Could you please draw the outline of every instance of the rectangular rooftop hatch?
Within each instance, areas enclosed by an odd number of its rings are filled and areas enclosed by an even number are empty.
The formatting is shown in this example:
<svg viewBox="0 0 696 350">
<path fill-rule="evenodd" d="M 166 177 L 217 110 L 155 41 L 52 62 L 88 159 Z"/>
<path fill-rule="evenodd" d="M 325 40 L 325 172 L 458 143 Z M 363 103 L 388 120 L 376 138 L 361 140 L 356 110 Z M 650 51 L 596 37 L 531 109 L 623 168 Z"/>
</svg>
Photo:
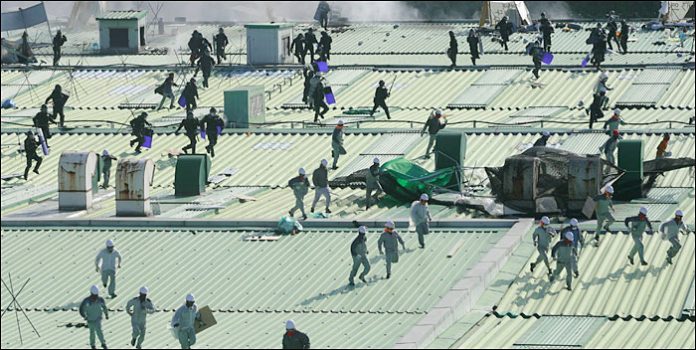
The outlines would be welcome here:
<svg viewBox="0 0 696 350">
<path fill-rule="evenodd" d="M 598 330 L 605 324 L 607 318 L 601 317 L 555 316 L 543 316 L 513 344 L 513 348 L 545 348 L 549 349 L 558 348 L 581 348 L 587 344 Z"/>
</svg>

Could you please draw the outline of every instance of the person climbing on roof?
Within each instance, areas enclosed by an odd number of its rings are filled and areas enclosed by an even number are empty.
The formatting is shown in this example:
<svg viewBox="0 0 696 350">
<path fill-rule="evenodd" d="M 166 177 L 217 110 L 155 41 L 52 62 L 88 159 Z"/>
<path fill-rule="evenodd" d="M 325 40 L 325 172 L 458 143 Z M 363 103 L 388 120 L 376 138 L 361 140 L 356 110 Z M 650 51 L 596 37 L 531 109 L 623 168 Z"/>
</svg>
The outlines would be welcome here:
<svg viewBox="0 0 696 350">
<path fill-rule="evenodd" d="M 49 127 L 49 123 L 56 124 L 54 115 L 49 113 L 48 112 L 47 106 L 44 104 L 42 104 L 40 110 L 33 118 L 33 126 L 41 130 L 45 142 L 47 147 L 50 148 L 48 144 L 48 139 L 52 138 Z"/>
<path fill-rule="evenodd" d="M 212 69 L 215 64 L 215 60 L 211 57 L 210 52 L 206 49 L 204 49 L 197 62 L 198 69 L 200 69 L 202 73 L 203 77 L 203 82 L 202 84 L 205 89 L 209 87 L 208 81 L 212 71 Z"/>
<path fill-rule="evenodd" d="M 547 131 L 543 131 L 542 134 L 542 136 L 534 142 L 533 147 L 546 147 L 547 145 L 547 143 L 550 137 L 550 133 Z"/>
<path fill-rule="evenodd" d="M 568 232 L 573 235 L 573 247 L 575 250 L 575 256 L 576 256 L 573 267 L 573 272 L 575 278 L 579 277 L 579 270 L 578 263 L 580 254 L 580 250 L 584 247 L 584 239 L 580 230 L 578 226 L 579 224 L 577 219 L 573 218 L 569 221 L 569 225 L 562 229 L 559 238 L 563 239 Z"/>
<path fill-rule="evenodd" d="M 291 320 L 286 320 L 286 331 L 283 337 L 282 343 L 283 349 L 310 349 L 310 340 L 308 336 L 304 333 L 296 329 L 295 321 Z"/>
<path fill-rule="evenodd" d="M 507 44 L 509 40 L 509 36 L 513 33 L 513 28 L 512 23 L 509 22 L 507 16 L 503 16 L 503 18 L 496 24 L 495 29 L 499 31 L 501 38 L 501 47 L 504 47 L 505 51 L 508 51 L 508 46 Z"/>
<path fill-rule="evenodd" d="M 666 133 L 665 133 L 662 140 L 657 147 L 656 155 L 656 159 L 660 159 L 665 158 L 671 156 L 671 152 L 667 152 L 667 149 L 669 144 L 670 138 L 670 134 Z"/>
<path fill-rule="evenodd" d="M 30 130 L 26 132 L 26 137 L 24 141 L 24 150 L 26 158 L 26 166 L 24 172 L 24 180 L 28 180 L 28 175 L 32 165 L 32 161 L 36 160 L 36 164 L 33 171 L 34 173 L 39 174 L 39 169 L 42 162 L 42 157 L 39 156 L 37 151 L 39 146 L 36 140 L 33 132 Z"/>
<path fill-rule="evenodd" d="M 682 210 L 677 210 L 673 219 L 665 222 L 660 225 L 659 230 L 672 245 L 667 251 L 667 256 L 666 260 L 669 265 L 672 265 L 673 261 L 672 260 L 681 249 L 682 247 L 679 238 L 679 233 L 680 231 L 687 235 L 689 231 L 683 220 L 684 215 Z"/>
<path fill-rule="evenodd" d="M 430 159 L 430 152 L 433 145 L 434 145 L 437 138 L 437 133 L 441 130 L 445 128 L 447 124 L 447 120 L 445 116 L 443 116 L 442 111 L 438 109 L 431 113 L 424 125 L 423 129 L 422 129 L 420 134 L 422 138 L 427 128 L 429 136 L 429 140 L 424 157 L 426 159 Z"/>
<path fill-rule="evenodd" d="M 196 153 L 197 136 L 200 123 L 198 119 L 194 117 L 193 111 L 188 111 L 186 118 L 183 119 L 176 130 L 175 134 L 179 135 L 178 134 L 182 128 L 184 128 L 190 143 L 186 146 L 181 149 L 187 154 L 189 149 L 193 150 L 192 151 L 192 155 Z M 214 134 L 217 134 L 217 130 L 215 130 Z"/>
<path fill-rule="evenodd" d="M 198 88 L 196 84 L 196 79 L 192 77 L 189 82 L 185 86 L 182 95 L 184 97 L 186 104 L 186 111 L 188 112 L 193 110 L 197 108 L 197 101 L 195 100 L 199 98 L 198 92 Z"/>
<path fill-rule="evenodd" d="M 198 307 L 195 302 L 195 298 L 193 294 L 188 294 L 185 300 L 185 304 L 179 307 L 176 311 L 171 321 L 171 325 L 180 343 L 182 349 L 189 349 L 196 343 L 195 322 L 196 320 L 201 321 L 201 315 L 198 310 Z"/>
<path fill-rule="evenodd" d="M 325 213 L 331 213 L 330 206 L 331 200 L 331 196 L 328 179 L 328 162 L 326 159 L 322 159 L 318 168 L 314 170 L 312 178 L 313 183 L 315 187 L 315 196 L 311 208 L 310 212 L 314 213 L 316 205 L 322 196 L 324 196 L 326 205 Z"/>
<path fill-rule="evenodd" d="M 615 189 L 610 185 L 603 189 L 602 194 L 594 198 L 595 204 L 595 208 L 594 210 L 596 214 L 597 224 L 594 239 L 595 246 L 598 247 L 600 240 L 600 235 L 603 229 L 608 232 L 610 231 L 610 226 L 616 221 L 612 214 L 615 210 L 613 205 L 612 198 Z"/>
<path fill-rule="evenodd" d="M 609 99 L 606 95 L 606 90 L 600 90 L 598 94 L 593 95 L 593 100 L 588 110 L 586 110 L 586 113 L 589 112 L 590 119 L 589 122 L 589 129 L 592 129 L 595 122 L 602 118 L 604 118 L 604 114 L 603 110 L 608 106 Z"/>
<path fill-rule="evenodd" d="M 565 268 L 566 272 L 566 288 L 568 291 L 572 291 L 573 270 L 576 265 L 577 256 L 577 252 L 574 246 L 574 237 L 572 232 L 566 232 L 563 237 L 563 239 L 555 244 L 551 251 L 552 257 L 557 260 L 557 266 L 555 271 L 550 276 L 550 281 L 553 282 Z"/>
<path fill-rule="evenodd" d="M 225 51 L 226 47 L 229 43 L 228 39 L 221 26 L 218 33 L 212 38 L 215 44 L 217 63 L 219 66 L 222 62 L 222 60 L 226 60 L 226 55 Z"/>
<path fill-rule="evenodd" d="M 311 108 L 313 108 L 313 99 L 310 99 L 310 91 L 312 87 L 312 82 L 314 79 L 315 74 L 313 70 L 311 65 L 305 65 L 303 68 L 304 85 L 302 102 L 306 104 Z"/>
<path fill-rule="evenodd" d="M 614 112 L 611 118 L 606 121 L 603 126 L 603 129 L 607 131 L 605 132 L 610 135 L 614 134 L 614 130 L 619 130 L 619 126 L 621 125 L 625 125 L 626 123 L 621 117 L 621 109 L 617 108 L 615 108 L 613 112 Z"/>
<path fill-rule="evenodd" d="M 205 130 L 206 136 L 208 139 L 208 144 L 206 147 L 206 152 L 210 154 L 214 159 L 215 153 L 214 148 L 218 141 L 218 137 L 225 125 L 224 120 L 218 115 L 215 107 L 211 107 L 208 114 L 203 117 L 199 124 L 200 126 L 200 130 Z"/>
<path fill-rule="evenodd" d="M 302 219 L 306 221 L 307 217 L 304 207 L 304 198 L 308 192 L 309 187 L 310 185 L 308 180 L 306 177 L 306 173 L 304 168 L 299 168 L 297 176 L 289 180 L 288 185 L 289 188 L 292 189 L 295 199 L 295 205 L 290 209 L 289 213 L 290 217 L 294 217 L 295 211 L 299 209 L 302 214 Z"/>
<path fill-rule="evenodd" d="M 381 170 L 380 165 L 380 159 L 376 157 L 373 160 L 373 164 L 367 169 L 366 178 L 366 210 L 369 210 L 371 203 L 370 203 L 373 198 L 377 203 L 379 195 L 384 192 L 380 183 Z M 374 197 L 372 194 L 374 190 Z"/>
<path fill-rule="evenodd" d="M 45 100 L 44 104 L 48 104 L 49 101 L 53 100 L 53 114 L 54 118 L 60 115 L 60 119 L 59 126 L 64 127 L 65 118 L 64 109 L 66 103 L 68 99 L 68 95 L 63 93 L 61 85 L 56 84 L 51 94 Z"/>
<path fill-rule="evenodd" d="M 415 226 L 418 237 L 419 244 L 421 249 L 425 249 L 425 241 L 424 236 L 429 234 L 429 225 L 432 219 L 428 206 L 429 196 L 423 192 L 420 197 L 418 201 L 414 201 L 411 206 L 410 212 L 410 216 L 411 220 Z"/>
<path fill-rule="evenodd" d="M 79 307 L 79 315 L 86 321 L 89 332 L 89 339 L 91 348 L 96 350 L 96 341 L 95 336 L 98 337 L 103 349 L 107 349 L 107 345 L 102 330 L 102 316 L 107 320 L 109 319 L 109 313 L 103 298 L 99 296 L 99 289 L 96 285 L 92 285 L 90 289 L 90 297 L 84 298 Z"/>
<path fill-rule="evenodd" d="M 550 224 L 550 220 L 547 216 L 543 216 L 539 222 L 539 225 L 533 233 L 533 242 L 535 247 L 537 248 L 538 256 L 534 263 L 530 263 L 530 270 L 533 274 L 535 268 L 540 262 L 544 262 L 550 276 L 552 271 L 549 264 L 548 257 L 548 252 L 552 238 L 556 235 L 556 232 Z"/>
<path fill-rule="evenodd" d="M 392 263 L 398 263 L 399 259 L 399 252 L 398 247 L 399 242 L 405 251 L 405 245 L 403 240 L 395 229 L 395 225 L 393 221 L 390 220 L 385 223 L 384 231 L 377 242 L 380 255 L 385 254 L 386 268 L 387 272 L 386 279 L 391 278 L 391 267 Z"/>
<path fill-rule="evenodd" d="M 535 77 L 535 79 L 539 79 L 539 74 L 542 64 L 542 60 L 544 53 L 542 46 L 542 38 L 538 37 L 536 41 L 532 43 L 531 50 L 530 48 L 530 53 L 534 67 L 532 72 Z"/>
<path fill-rule="evenodd" d="M 67 42 L 67 36 L 63 35 L 61 30 L 59 29 L 56 33 L 52 40 L 53 58 L 53 66 L 58 66 L 60 58 L 61 58 L 61 49 L 63 45 Z"/>
<path fill-rule="evenodd" d="M 542 34 L 543 42 L 543 50 L 546 52 L 550 52 L 551 46 L 551 36 L 555 31 L 552 24 L 546 17 L 545 13 L 541 12 L 540 27 L 539 29 Z"/>
<path fill-rule="evenodd" d="M 353 241 L 351 245 L 350 250 L 353 262 L 352 268 L 349 277 L 349 286 L 354 286 L 354 279 L 361 265 L 363 266 L 363 272 L 359 275 L 359 279 L 364 283 L 367 284 L 365 277 L 370 270 L 370 264 L 367 257 L 368 253 L 366 242 L 367 242 L 366 234 L 368 229 L 364 226 L 360 226 L 358 229 L 358 236 Z"/>
<path fill-rule="evenodd" d="M 332 169 L 334 170 L 338 169 L 338 160 L 340 156 L 348 153 L 343 146 L 344 130 L 343 132 L 344 124 L 343 119 L 339 119 L 337 124 L 334 129 L 332 133 L 332 152 L 333 162 Z"/>
<path fill-rule="evenodd" d="M 113 240 L 110 239 L 106 241 L 106 248 L 102 249 L 97 255 L 95 259 L 96 272 L 101 272 L 101 278 L 102 284 L 106 289 L 108 285 L 108 292 L 111 298 L 116 298 L 116 270 L 121 268 L 122 258 L 121 254 L 115 249 Z"/>
<path fill-rule="evenodd" d="M 627 23 L 625 19 L 622 19 L 621 22 L 620 35 L 619 42 L 620 40 L 621 51 L 622 55 L 627 53 L 627 45 L 629 38 L 630 31 L 630 27 Z"/>
<path fill-rule="evenodd" d="M 450 40 L 449 43 L 449 47 L 447 51 L 447 54 L 450 59 L 452 63 L 451 63 L 450 67 L 455 67 L 457 62 L 458 48 L 458 43 L 456 39 L 455 35 L 453 31 L 449 31 L 449 36 Z"/>
<path fill-rule="evenodd" d="M 381 107 L 384 111 L 386 115 L 387 119 L 391 119 L 388 107 L 386 103 L 386 99 L 391 96 L 389 92 L 384 81 L 380 80 L 376 89 L 375 94 L 373 100 L 374 105 L 369 117 L 373 117 L 378 107 Z"/>
<path fill-rule="evenodd" d="M 157 110 L 161 110 L 166 99 L 170 97 L 170 109 L 174 108 L 174 102 L 175 96 L 173 92 L 173 86 L 179 86 L 174 81 L 174 73 L 169 73 L 167 77 L 163 83 L 159 87 L 155 89 L 155 93 L 162 95 L 162 98 L 157 109 Z"/>
<path fill-rule="evenodd" d="M 131 345 L 141 350 L 146 332 L 146 318 L 148 314 L 152 314 L 156 311 L 154 305 L 148 297 L 149 291 L 148 287 L 141 287 L 139 291 L 139 296 L 133 298 L 126 303 L 125 310 L 131 318 L 132 336 Z"/>
<path fill-rule="evenodd" d="M 118 159 L 111 155 L 108 150 L 104 149 L 101 157 L 103 165 L 102 168 L 102 174 L 104 181 L 102 187 L 103 189 L 107 189 L 109 185 L 110 174 L 111 172 L 112 162 Z"/>
<path fill-rule="evenodd" d="M 607 161 L 612 164 L 616 165 L 614 154 L 616 151 L 619 142 L 622 138 L 618 130 L 614 130 L 611 137 L 600 147 L 600 151 L 604 153 Z"/>
<path fill-rule="evenodd" d="M 325 114 L 329 111 L 329 108 L 325 101 L 325 93 L 324 91 L 326 82 L 324 78 L 316 74 L 314 78 L 316 84 L 312 90 L 313 106 L 315 114 L 314 115 L 314 123 L 318 123 L 319 118 L 324 119 Z"/>
<path fill-rule="evenodd" d="M 329 13 L 331 9 L 327 1 L 320 1 L 316 10 L 315 20 L 319 20 L 319 25 L 325 29 L 323 30 L 328 30 L 328 21 Z"/>
<path fill-rule="evenodd" d="M 323 61 L 331 60 L 330 59 L 330 55 L 332 40 L 331 36 L 325 31 L 320 32 L 320 38 L 318 46 L 318 50 L 321 51 L 322 55 L 325 59 Z"/>
<path fill-rule="evenodd" d="M 299 33 L 296 38 L 292 41 L 290 49 L 291 53 L 292 51 L 300 64 L 305 65 L 305 59 L 306 51 L 304 47 L 304 37 L 302 33 Z"/>
<path fill-rule="evenodd" d="M 319 43 L 318 42 L 312 28 L 310 26 L 304 36 L 305 42 L 305 48 L 304 46 L 305 53 L 309 51 L 310 58 L 310 62 L 313 63 L 314 62 L 315 50 L 315 45 Z"/>
<path fill-rule="evenodd" d="M 592 44 L 592 48 L 591 55 L 592 55 L 591 62 L 596 69 L 600 69 L 601 64 L 605 59 L 607 45 L 606 40 L 607 42 L 606 34 L 602 28 L 601 23 L 597 23 L 597 27 L 591 32 L 590 36 L 585 43 Z"/>
<path fill-rule="evenodd" d="M 470 52 L 472 65 L 476 66 L 476 60 L 480 58 L 479 47 L 481 43 L 478 33 L 475 29 L 470 29 L 467 39 L 467 44 L 468 42 Z"/>
<path fill-rule="evenodd" d="M 634 242 L 634 244 L 628 256 L 628 260 L 633 266 L 635 254 L 638 253 L 641 264 L 644 266 L 648 264 L 644 258 L 644 247 L 642 241 L 642 235 L 646 231 L 646 227 L 650 229 L 646 232 L 649 234 L 652 234 L 653 229 L 649 219 L 647 216 L 648 212 L 647 208 L 641 206 L 638 216 L 629 217 L 624 220 L 625 225 L 630 231 L 631 236 Z"/>
<path fill-rule="evenodd" d="M 609 49 L 613 50 L 612 42 L 611 44 L 612 38 L 616 43 L 618 48 L 620 48 L 620 44 L 617 36 L 618 26 L 616 22 L 617 18 L 618 18 L 613 10 L 607 15 L 608 21 L 606 27 L 608 33 L 606 43 Z"/>
<path fill-rule="evenodd" d="M 602 91 L 603 91 L 607 92 L 613 90 L 607 84 L 609 77 L 609 76 L 606 72 L 602 72 L 593 90 L 593 94 L 598 94 Z"/>
<path fill-rule="evenodd" d="M 132 134 L 136 138 L 130 141 L 130 147 L 137 143 L 135 150 L 136 154 L 141 153 L 141 148 L 144 143 L 145 139 L 144 138 L 146 130 L 146 127 L 153 127 L 146 119 L 148 115 L 146 112 L 143 112 L 135 118 L 130 121 L 130 125 L 132 129 Z"/>
</svg>

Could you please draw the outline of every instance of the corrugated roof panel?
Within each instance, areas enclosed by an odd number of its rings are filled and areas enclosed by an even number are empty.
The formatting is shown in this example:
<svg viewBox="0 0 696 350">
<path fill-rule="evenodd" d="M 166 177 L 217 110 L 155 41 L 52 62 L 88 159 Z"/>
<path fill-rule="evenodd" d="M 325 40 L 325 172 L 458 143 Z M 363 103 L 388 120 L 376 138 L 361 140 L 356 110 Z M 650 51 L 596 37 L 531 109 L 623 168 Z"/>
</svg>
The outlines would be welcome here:
<svg viewBox="0 0 696 350">
<path fill-rule="evenodd" d="M 645 69 L 637 76 L 633 82 L 633 84 L 671 84 L 677 79 L 680 70 L 676 69 Z"/>
<path fill-rule="evenodd" d="M 635 106 L 655 106 L 669 88 L 669 85 L 663 84 L 634 84 L 617 100 L 616 105 L 624 107 Z"/>
<path fill-rule="evenodd" d="M 540 318 L 532 328 L 514 342 L 514 348 L 573 348 L 582 347 L 595 335 L 596 331 L 602 327 L 607 319 L 603 317 L 552 316 Z"/>
<path fill-rule="evenodd" d="M 485 108 L 508 87 L 504 85 L 470 85 L 463 93 L 450 103 L 447 106 L 447 108 Z"/>
</svg>

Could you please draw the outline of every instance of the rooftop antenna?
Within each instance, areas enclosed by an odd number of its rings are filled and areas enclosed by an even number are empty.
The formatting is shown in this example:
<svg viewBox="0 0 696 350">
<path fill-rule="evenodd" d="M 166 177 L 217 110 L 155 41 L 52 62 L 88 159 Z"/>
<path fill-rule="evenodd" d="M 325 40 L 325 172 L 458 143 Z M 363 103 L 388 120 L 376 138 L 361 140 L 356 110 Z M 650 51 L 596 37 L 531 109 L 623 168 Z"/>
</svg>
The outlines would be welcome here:
<svg viewBox="0 0 696 350">
<path fill-rule="evenodd" d="M 11 301 L 3 311 L 0 317 L 4 317 L 4 316 L 11 307 L 14 311 L 16 320 L 20 339 L 20 344 L 23 344 L 23 339 L 22 335 L 20 322 L 19 317 L 19 312 L 20 310 L 38 337 L 41 337 L 40 334 L 30 319 L 17 299 L 28 283 L 29 283 L 30 279 L 25 282 L 16 294 L 15 294 L 12 280 L 10 272 L 9 274 L 8 272 L 9 288 L 5 280 L 0 279 L 3 285 L 12 297 Z"/>
<path fill-rule="evenodd" d="M 147 23 L 146 30 L 147 31 L 148 30 L 152 27 L 153 28 L 152 33 L 154 36 L 155 30 L 154 28 L 157 26 L 158 18 L 159 14 L 163 8 L 164 4 L 164 2 L 159 2 L 161 1 L 155 2 L 155 4 L 153 8 L 152 2 L 148 1 L 147 3 L 148 7 L 149 8 L 151 13 L 153 13 L 153 17 L 151 21 Z"/>
</svg>

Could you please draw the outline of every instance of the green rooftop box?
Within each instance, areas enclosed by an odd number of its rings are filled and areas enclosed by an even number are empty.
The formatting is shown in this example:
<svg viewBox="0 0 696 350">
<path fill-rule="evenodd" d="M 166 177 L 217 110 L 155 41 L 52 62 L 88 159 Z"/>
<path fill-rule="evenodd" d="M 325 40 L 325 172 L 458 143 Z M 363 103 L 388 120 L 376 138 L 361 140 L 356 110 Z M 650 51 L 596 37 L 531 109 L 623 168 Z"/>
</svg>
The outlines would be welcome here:
<svg viewBox="0 0 696 350">
<path fill-rule="evenodd" d="M 643 197 L 642 191 L 643 175 L 643 147 L 642 140 L 621 140 L 618 145 L 618 166 L 627 172 L 615 183 L 616 195 L 617 200 L 630 200 Z"/>
<path fill-rule="evenodd" d="M 259 85 L 253 86 L 243 86 L 229 90 L 224 91 L 224 112 L 227 119 L 227 127 L 234 128 L 248 128 L 253 126 L 258 123 L 265 123 L 265 109 L 264 86 Z"/>
<path fill-rule="evenodd" d="M 205 188 L 210 171 L 211 161 L 207 155 L 203 154 L 195 154 L 191 155 L 180 155 L 178 158 L 175 173 L 175 196 L 179 197 L 192 196 L 196 196 L 205 192 Z"/>
<path fill-rule="evenodd" d="M 447 130 L 449 131 L 442 131 L 437 134 L 436 143 L 434 148 L 435 158 L 435 169 L 440 170 L 448 168 L 455 168 L 456 177 L 454 175 L 447 187 L 454 190 L 460 190 L 461 176 L 461 169 L 464 163 L 466 151 L 466 136 L 463 132 Z"/>
</svg>

